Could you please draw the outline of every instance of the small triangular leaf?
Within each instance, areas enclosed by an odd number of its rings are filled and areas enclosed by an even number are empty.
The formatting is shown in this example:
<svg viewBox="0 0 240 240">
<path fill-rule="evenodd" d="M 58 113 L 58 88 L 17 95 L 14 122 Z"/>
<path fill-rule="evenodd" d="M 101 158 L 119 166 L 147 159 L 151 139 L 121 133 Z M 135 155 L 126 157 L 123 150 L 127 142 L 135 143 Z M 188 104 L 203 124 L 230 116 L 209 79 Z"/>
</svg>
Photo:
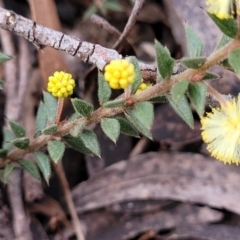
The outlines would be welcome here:
<svg viewBox="0 0 240 240">
<path fill-rule="evenodd" d="M 240 75 L 240 63 L 239 65 L 240 59 L 240 48 L 235 50 L 234 50 L 230 52 L 228 57 L 229 63 L 234 70 L 237 75 Z"/>
<path fill-rule="evenodd" d="M 47 147 L 49 154 L 53 161 L 56 163 L 62 158 L 65 151 L 65 144 L 62 142 L 60 141 L 54 140 L 49 142 L 48 141 Z"/>
<path fill-rule="evenodd" d="M 127 118 L 133 125 L 137 130 L 145 136 L 151 139 L 152 139 L 152 136 L 150 131 L 153 121 L 154 113 L 153 109 L 153 105 L 149 102 L 138 102 L 140 103 L 136 103 L 133 108 L 130 108 L 126 110 L 125 114 Z"/>
<path fill-rule="evenodd" d="M 156 39 L 155 42 L 155 46 L 156 52 L 157 64 L 158 70 L 161 75 L 161 77 L 165 79 L 170 78 L 170 77 L 172 74 L 175 61 L 170 55 L 170 53 L 167 47 L 163 47 Z"/>
<path fill-rule="evenodd" d="M 180 81 L 176 83 L 175 83 L 171 90 L 171 97 L 172 99 L 175 103 L 177 105 L 182 97 L 184 96 L 189 84 L 189 81 L 185 80 L 182 80 Z"/>
<path fill-rule="evenodd" d="M 231 41 L 232 41 L 232 38 L 229 37 L 224 34 L 223 35 L 216 47 L 215 50 L 216 51 L 222 48 Z"/>
<path fill-rule="evenodd" d="M 52 124 L 55 122 L 57 109 L 57 102 L 56 98 L 52 96 L 53 95 L 47 92 L 43 91 L 43 95 L 45 110 L 47 118 L 49 123 Z"/>
<path fill-rule="evenodd" d="M 237 23 L 236 22 L 234 18 L 220 19 L 214 14 L 212 14 L 208 12 L 208 14 L 210 17 L 215 23 L 224 34 L 231 38 L 233 38 L 237 35 L 238 29 Z"/>
<path fill-rule="evenodd" d="M 131 93 L 133 94 L 136 93 L 137 90 L 142 81 L 142 76 L 139 66 L 137 58 L 132 56 L 131 58 L 130 56 L 130 61 L 134 66 L 135 77 L 134 81 L 132 85 Z"/>
<path fill-rule="evenodd" d="M 192 112 L 188 102 L 185 96 L 183 96 L 180 100 L 178 104 L 175 104 L 175 103 L 170 96 L 167 96 L 169 102 L 172 107 L 177 114 L 193 129 L 194 123 Z"/>
<path fill-rule="evenodd" d="M 10 176 L 14 168 L 14 165 L 10 163 L 11 164 L 7 164 L 5 168 L 4 167 L 3 179 L 2 179 L 4 183 L 8 183 L 9 179 Z"/>
<path fill-rule="evenodd" d="M 218 74 L 207 71 L 203 77 L 202 80 L 208 80 L 215 79 L 219 79 L 220 77 Z"/>
<path fill-rule="evenodd" d="M 46 126 L 47 122 L 47 117 L 44 103 L 41 101 L 38 108 L 36 119 L 36 125 L 35 129 L 37 129 L 34 131 L 38 132 L 40 131 Z"/>
<path fill-rule="evenodd" d="M 116 1 L 109 0 L 111 1 L 105 1 L 104 3 L 104 7 L 107 9 L 118 12 L 122 12 L 123 10 L 121 5 Z"/>
<path fill-rule="evenodd" d="M 0 158 L 6 158 L 8 153 L 8 150 L 6 149 L 0 149 Z"/>
<path fill-rule="evenodd" d="M 104 133 L 105 133 L 115 144 L 120 134 L 120 125 L 118 121 L 118 120 L 110 118 L 103 118 L 101 121 L 101 127 Z"/>
<path fill-rule="evenodd" d="M 197 83 L 190 83 L 188 89 L 189 97 L 191 101 L 199 116 L 202 117 L 204 113 L 205 109 L 206 96 L 206 92 L 207 90 L 206 85 L 200 82 L 195 82 Z"/>
<path fill-rule="evenodd" d="M 206 61 L 207 59 L 204 57 L 197 57 L 193 58 L 182 58 L 180 61 L 182 64 L 188 68 L 197 69 L 201 67 Z"/>
<path fill-rule="evenodd" d="M 153 103 L 164 103 L 169 101 L 167 100 L 166 96 L 160 95 L 162 96 L 157 96 L 150 99 L 149 101 Z"/>
<path fill-rule="evenodd" d="M 41 179 L 41 177 L 38 169 L 35 163 L 31 161 L 22 159 L 21 159 L 17 160 L 17 161 L 22 168 L 30 174 L 36 179 L 40 181 Z"/>
<path fill-rule="evenodd" d="M 41 171 L 47 183 L 49 182 L 49 180 L 51 173 L 51 167 L 49 157 L 45 154 L 41 152 L 37 151 L 33 153 L 35 154 L 34 155 L 39 168 Z"/>
<path fill-rule="evenodd" d="M 29 145 L 30 141 L 29 138 L 16 138 L 18 139 L 14 139 L 12 142 L 13 145 L 20 149 L 26 149 Z"/>
<path fill-rule="evenodd" d="M 42 130 L 42 134 L 47 135 L 51 135 L 57 132 L 58 128 L 58 125 L 57 124 L 53 124 L 53 125 L 47 127 Z"/>
<path fill-rule="evenodd" d="M 73 105 L 75 111 L 77 112 L 84 117 L 88 117 L 92 114 L 93 110 L 93 106 L 89 103 L 80 99 L 76 98 L 72 98 L 71 101 Z"/>
<path fill-rule="evenodd" d="M 13 132 L 14 133 L 16 137 L 25 137 L 26 135 L 26 130 L 22 127 L 24 126 L 22 126 L 18 123 L 14 121 L 10 120 L 9 123 Z"/>
<path fill-rule="evenodd" d="M 115 99 L 117 100 L 109 101 L 103 104 L 103 107 L 108 108 L 112 108 L 124 106 L 125 102 L 126 104 L 126 99 Z"/>
<path fill-rule="evenodd" d="M 138 132 L 130 122 L 126 119 L 122 117 L 119 117 L 115 118 L 119 121 L 120 127 L 120 132 L 123 134 L 138 138 L 139 138 L 139 134 Z"/>
<path fill-rule="evenodd" d="M 92 131 L 90 130 L 84 129 L 80 135 L 79 137 L 82 141 L 87 149 L 89 149 L 91 152 L 99 157 L 100 157 L 100 151 L 99 142 L 98 142 L 96 134 Z"/>
<path fill-rule="evenodd" d="M 0 63 L 7 61 L 13 58 L 13 57 L 7 54 L 0 52 Z"/>
<path fill-rule="evenodd" d="M 110 89 L 109 85 L 102 74 L 99 71 L 98 76 L 98 97 L 100 105 L 102 105 L 110 99 L 111 93 L 111 87 Z"/>
<path fill-rule="evenodd" d="M 14 138 L 15 140 L 15 137 L 12 131 L 11 131 L 5 127 L 4 127 L 3 131 L 4 139 L 3 144 L 3 148 L 9 150 L 7 151 L 11 151 L 13 147 L 13 144 L 11 142 Z"/>
</svg>

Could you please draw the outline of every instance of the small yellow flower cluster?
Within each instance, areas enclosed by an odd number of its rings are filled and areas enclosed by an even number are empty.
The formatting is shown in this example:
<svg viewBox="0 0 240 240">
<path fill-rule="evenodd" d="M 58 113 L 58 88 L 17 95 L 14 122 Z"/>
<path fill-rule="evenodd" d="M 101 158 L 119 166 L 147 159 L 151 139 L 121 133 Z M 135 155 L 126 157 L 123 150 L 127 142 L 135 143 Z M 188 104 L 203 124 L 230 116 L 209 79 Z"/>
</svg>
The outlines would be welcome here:
<svg viewBox="0 0 240 240">
<path fill-rule="evenodd" d="M 225 19 L 232 18 L 234 13 L 240 14 L 240 0 L 206 0 L 206 4 L 208 7 L 207 11 L 212 14 L 214 14 L 220 19 Z M 234 9 L 234 1 L 236 6 L 236 12 Z"/>
<path fill-rule="evenodd" d="M 105 79 L 109 84 L 109 86 L 113 89 L 125 89 L 134 82 L 135 78 L 135 76 L 134 65 L 128 61 L 124 59 L 119 59 L 117 60 L 111 60 L 109 64 L 105 66 L 105 71 L 104 75 Z"/>
<path fill-rule="evenodd" d="M 137 93 L 139 93 L 143 91 L 152 86 L 152 84 L 150 83 L 144 83 L 142 79 L 142 82 L 139 86 L 136 92 Z"/>
<path fill-rule="evenodd" d="M 234 99 L 225 103 L 227 104 L 218 108 L 213 108 L 211 113 L 207 113 L 207 116 L 201 119 L 202 129 L 202 137 L 204 141 L 208 144 L 207 148 L 213 157 L 219 160 L 229 164 L 234 163 L 238 165 L 240 162 L 240 102 L 240 94 L 237 99 Z"/>
<path fill-rule="evenodd" d="M 72 78 L 72 75 L 68 73 L 66 73 L 62 71 L 60 72 L 56 71 L 52 77 L 51 75 L 48 79 L 48 84 L 47 89 L 54 97 L 65 98 L 73 94 L 73 90 L 75 86 L 75 82 Z"/>
</svg>

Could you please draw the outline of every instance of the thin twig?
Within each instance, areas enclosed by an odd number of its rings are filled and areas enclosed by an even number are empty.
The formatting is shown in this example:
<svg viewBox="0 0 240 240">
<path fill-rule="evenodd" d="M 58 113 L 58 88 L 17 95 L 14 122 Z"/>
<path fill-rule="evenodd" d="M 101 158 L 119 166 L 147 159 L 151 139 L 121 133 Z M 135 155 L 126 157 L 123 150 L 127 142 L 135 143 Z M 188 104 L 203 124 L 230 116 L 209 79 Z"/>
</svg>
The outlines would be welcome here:
<svg viewBox="0 0 240 240">
<path fill-rule="evenodd" d="M 74 204 L 71 193 L 69 185 L 65 174 L 62 162 L 62 161 L 63 160 L 59 161 L 55 168 L 62 186 L 62 187 L 64 194 L 65 199 L 73 222 L 73 224 L 75 231 L 78 240 L 84 240 L 85 238 L 82 231 L 81 224 L 78 217 Z"/>
<path fill-rule="evenodd" d="M 135 0 L 134 6 L 131 12 L 131 14 L 125 27 L 121 35 L 117 41 L 114 45 L 113 47 L 115 50 L 126 37 L 128 35 L 135 23 L 137 18 L 137 16 L 142 8 L 144 1 L 145 0 Z"/>
</svg>

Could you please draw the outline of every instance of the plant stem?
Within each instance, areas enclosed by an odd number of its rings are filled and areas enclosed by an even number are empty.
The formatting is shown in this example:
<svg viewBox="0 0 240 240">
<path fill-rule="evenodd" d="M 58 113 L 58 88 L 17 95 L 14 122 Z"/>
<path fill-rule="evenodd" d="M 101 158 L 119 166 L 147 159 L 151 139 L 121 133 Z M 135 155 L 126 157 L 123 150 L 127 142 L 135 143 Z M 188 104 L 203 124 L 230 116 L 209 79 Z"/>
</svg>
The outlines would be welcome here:
<svg viewBox="0 0 240 240">
<path fill-rule="evenodd" d="M 64 98 L 58 98 L 57 112 L 56 115 L 55 123 L 58 124 L 59 124 L 61 116 L 62 110 L 63 110 Z"/>
</svg>

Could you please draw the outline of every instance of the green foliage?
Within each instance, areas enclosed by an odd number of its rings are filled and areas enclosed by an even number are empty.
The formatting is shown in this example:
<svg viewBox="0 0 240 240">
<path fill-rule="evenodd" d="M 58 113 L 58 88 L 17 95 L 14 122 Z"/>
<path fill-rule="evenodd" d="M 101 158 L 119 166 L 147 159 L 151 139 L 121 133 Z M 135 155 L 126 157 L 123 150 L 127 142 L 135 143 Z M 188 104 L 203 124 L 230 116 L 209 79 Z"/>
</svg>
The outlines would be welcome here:
<svg viewBox="0 0 240 240">
<path fill-rule="evenodd" d="M 100 105 L 103 105 L 105 103 L 110 99 L 111 95 L 111 87 L 110 89 L 109 85 L 102 74 L 99 71 L 98 76 L 98 97 Z"/>
<path fill-rule="evenodd" d="M 177 114 L 192 128 L 194 127 L 194 122 L 192 112 L 188 102 L 185 96 L 183 96 L 179 101 L 177 105 L 173 100 L 171 96 L 167 96 L 169 102 L 172 107 Z"/>
<path fill-rule="evenodd" d="M 161 95 L 159 96 L 157 96 L 150 99 L 149 101 L 153 103 L 163 103 L 168 102 L 167 98 L 165 97 L 167 96 Z"/>
<path fill-rule="evenodd" d="M 40 181 L 41 179 L 41 177 L 38 169 L 35 163 L 31 161 L 22 159 L 18 159 L 20 160 L 17 160 L 17 164 L 18 162 L 20 166 L 26 171 L 30 174 L 36 179 Z"/>
<path fill-rule="evenodd" d="M 197 69 L 199 68 L 205 63 L 206 59 L 205 57 L 197 57 L 193 58 L 182 58 L 180 61 L 182 64 L 188 68 Z"/>
<path fill-rule="evenodd" d="M 117 119 L 120 125 L 120 132 L 123 134 L 138 138 L 140 137 L 138 132 L 130 122 L 126 119 L 122 117 L 118 117 L 115 119 Z"/>
<path fill-rule="evenodd" d="M 72 127 L 69 133 L 74 137 L 78 137 L 80 135 L 86 124 L 86 121 L 83 121 L 79 123 Z"/>
<path fill-rule="evenodd" d="M 206 71 L 204 76 L 203 76 L 202 80 L 209 80 L 214 79 L 218 79 L 221 77 L 219 75 L 208 71 Z"/>
<path fill-rule="evenodd" d="M 76 98 L 72 99 L 71 98 L 72 105 L 73 103 L 74 110 L 80 114 L 80 115 L 84 117 L 88 117 L 92 114 L 93 110 L 93 106 L 89 103 L 80 99 Z"/>
<path fill-rule="evenodd" d="M 41 171 L 43 175 L 43 176 L 47 183 L 49 182 L 49 179 L 51 175 L 51 167 L 49 157 L 45 154 L 41 152 L 37 151 L 34 154 L 35 158 L 39 168 Z"/>
<path fill-rule="evenodd" d="M 218 50 L 222 48 L 231 41 L 232 41 L 232 38 L 229 37 L 224 34 L 223 34 L 222 38 L 220 40 L 217 45 L 215 50 L 217 51 Z"/>
<path fill-rule="evenodd" d="M 191 101 L 199 116 L 202 117 L 204 113 L 205 108 L 206 96 L 206 92 L 207 90 L 206 85 L 200 82 L 195 82 L 197 83 L 190 83 L 188 89 L 189 97 Z"/>
<path fill-rule="evenodd" d="M 170 78 L 170 77 L 172 74 L 175 61 L 170 55 L 170 54 L 169 50 L 165 47 L 162 46 L 159 42 L 155 40 L 155 46 L 156 52 L 157 64 L 158 70 L 161 75 L 161 77 L 165 79 Z"/>
<path fill-rule="evenodd" d="M 7 164 L 5 168 L 4 167 L 3 175 L 1 179 L 3 182 L 3 183 L 7 184 L 9 182 L 9 178 L 11 174 L 14 169 L 14 165 L 12 163 L 8 163 L 10 164 Z"/>
<path fill-rule="evenodd" d="M 133 108 L 126 109 L 125 114 L 127 118 L 139 132 L 150 139 L 152 139 L 152 135 L 150 131 L 153 121 L 154 114 L 153 107 L 152 103 L 148 102 L 138 102 L 140 103 L 136 103 Z"/>
<path fill-rule="evenodd" d="M 29 145 L 30 141 L 29 138 L 22 137 L 24 138 L 17 138 L 12 141 L 12 144 L 16 147 L 20 149 L 26 149 Z"/>
<path fill-rule="evenodd" d="M 178 105 L 180 100 L 181 100 L 181 99 L 185 94 L 188 87 L 189 83 L 187 80 L 183 80 L 181 81 L 180 81 L 175 84 L 174 85 L 171 90 L 171 98 L 176 105 Z"/>
<path fill-rule="evenodd" d="M 240 49 L 235 49 L 237 50 L 234 50 L 230 52 L 228 57 L 229 63 L 234 70 L 239 76 L 240 74 L 240 63 L 239 65 L 240 59 Z"/>
<path fill-rule="evenodd" d="M 51 135 L 57 132 L 58 126 L 57 124 L 53 124 L 53 125 L 47 127 L 42 130 L 42 134 L 47 135 Z"/>
<path fill-rule="evenodd" d="M 0 90 L 2 90 L 5 83 L 3 80 L 0 80 Z"/>
<path fill-rule="evenodd" d="M 125 106 L 123 105 L 127 102 L 126 101 L 125 99 L 116 99 L 118 100 L 109 101 L 103 104 L 103 107 L 107 108 L 111 108 L 120 107 Z"/>
<path fill-rule="evenodd" d="M 8 150 L 6 149 L 0 149 L 0 158 L 6 158 L 8 153 Z"/>
<path fill-rule="evenodd" d="M 3 129 L 4 142 L 3 140 L 3 148 L 9 150 L 7 151 L 11 151 L 13 147 L 13 144 L 11 142 L 15 137 L 13 133 L 11 132 L 13 131 L 11 131 L 5 127 Z"/>
<path fill-rule="evenodd" d="M 185 28 L 187 44 L 188 53 L 190 58 L 194 58 L 199 57 L 202 55 L 203 46 L 203 42 L 202 41 L 199 37 L 195 31 L 190 25 L 186 24 L 185 23 Z"/>
<path fill-rule="evenodd" d="M 13 57 L 7 54 L 0 52 L 0 63 L 7 61 L 13 58 Z"/>
<path fill-rule="evenodd" d="M 41 101 L 39 105 L 36 118 L 36 122 L 35 131 L 38 132 L 39 132 L 46 126 L 47 122 L 47 116 L 44 103 Z"/>
<path fill-rule="evenodd" d="M 65 144 L 63 142 L 55 140 L 51 141 L 49 141 L 47 145 L 47 148 L 50 156 L 52 160 L 56 163 L 62 158 L 65 151 Z"/>
<path fill-rule="evenodd" d="M 137 61 L 136 57 L 132 57 L 131 56 L 130 61 L 134 66 L 135 75 L 135 79 L 132 85 L 132 88 L 131 93 L 134 94 L 135 94 L 138 88 L 142 81 L 142 75 L 139 67 L 138 60 Z"/>
<path fill-rule="evenodd" d="M 14 121 L 10 120 L 9 123 L 13 132 L 14 133 L 16 137 L 21 138 L 19 137 L 24 137 L 26 136 L 26 132 L 24 128 L 18 123 Z"/>
<path fill-rule="evenodd" d="M 110 118 L 103 118 L 101 121 L 101 127 L 104 133 L 105 133 L 115 144 L 120 134 L 120 124 L 118 120 Z"/>
<path fill-rule="evenodd" d="M 208 14 L 210 17 L 223 33 L 227 36 L 231 38 L 233 38 L 237 35 L 238 29 L 238 27 L 236 21 L 235 22 L 234 18 L 220 19 L 214 14 L 212 14 L 208 12 Z"/>
<path fill-rule="evenodd" d="M 55 122 L 57 109 L 57 102 L 56 98 L 52 96 L 53 95 L 47 92 L 43 91 L 44 106 L 48 122 L 51 124 L 53 124 Z"/>
</svg>

